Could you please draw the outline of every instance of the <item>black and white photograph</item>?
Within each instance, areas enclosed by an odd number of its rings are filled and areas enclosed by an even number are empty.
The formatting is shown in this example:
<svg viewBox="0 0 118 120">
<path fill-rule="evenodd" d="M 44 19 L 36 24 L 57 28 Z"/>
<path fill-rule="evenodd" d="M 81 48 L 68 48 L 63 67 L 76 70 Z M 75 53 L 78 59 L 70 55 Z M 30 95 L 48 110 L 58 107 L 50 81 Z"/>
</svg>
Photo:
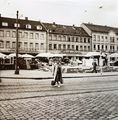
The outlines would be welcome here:
<svg viewBox="0 0 118 120">
<path fill-rule="evenodd" d="M 0 0 L 0 120 L 118 120 L 118 0 Z"/>
</svg>

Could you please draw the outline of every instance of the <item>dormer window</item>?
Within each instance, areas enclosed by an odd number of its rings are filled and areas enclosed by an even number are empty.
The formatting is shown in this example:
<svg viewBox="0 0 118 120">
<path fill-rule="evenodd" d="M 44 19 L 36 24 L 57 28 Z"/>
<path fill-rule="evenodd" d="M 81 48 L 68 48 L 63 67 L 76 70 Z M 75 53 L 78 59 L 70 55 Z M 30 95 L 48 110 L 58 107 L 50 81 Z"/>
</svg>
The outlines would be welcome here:
<svg viewBox="0 0 118 120">
<path fill-rule="evenodd" d="M 37 25 L 36 28 L 38 30 L 42 30 L 42 26 L 41 25 Z"/>
<path fill-rule="evenodd" d="M 18 22 L 18 26 L 17 25 L 17 23 L 14 23 L 14 27 L 16 27 L 20 27 L 20 24 Z"/>
<path fill-rule="evenodd" d="M 8 26 L 8 23 L 6 22 L 2 22 L 2 26 Z"/>
<path fill-rule="evenodd" d="M 31 29 L 31 25 L 29 23 L 28 25 L 27 23 L 26 28 Z"/>
</svg>

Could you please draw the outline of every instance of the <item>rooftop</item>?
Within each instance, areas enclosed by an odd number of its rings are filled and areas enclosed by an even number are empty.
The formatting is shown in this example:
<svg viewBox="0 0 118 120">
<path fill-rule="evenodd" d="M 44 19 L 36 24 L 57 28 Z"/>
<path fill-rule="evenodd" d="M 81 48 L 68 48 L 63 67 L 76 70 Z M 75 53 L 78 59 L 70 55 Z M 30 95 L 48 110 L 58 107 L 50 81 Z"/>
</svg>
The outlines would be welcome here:
<svg viewBox="0 0 118 120">
<path fill-rule="evenodd" d="M 74 26 L 64 25 L 53 23 L 43 23 L 46 28 L 50 33 L 57 34 L 70 35 L 75 36 L 79 36 L 90 37 L 82 27 L 78 27 L 73 25 Z"/>
<path fill-rule="evenodd" d="M 118 36 L 118 28 L 108 26 L 104 25 L 97 25 L 90 23 L 82 23 L 87 26 L 91 31 L 96 32 L 109 33 L 109 31 L 114 31 Z"/>
</svg>

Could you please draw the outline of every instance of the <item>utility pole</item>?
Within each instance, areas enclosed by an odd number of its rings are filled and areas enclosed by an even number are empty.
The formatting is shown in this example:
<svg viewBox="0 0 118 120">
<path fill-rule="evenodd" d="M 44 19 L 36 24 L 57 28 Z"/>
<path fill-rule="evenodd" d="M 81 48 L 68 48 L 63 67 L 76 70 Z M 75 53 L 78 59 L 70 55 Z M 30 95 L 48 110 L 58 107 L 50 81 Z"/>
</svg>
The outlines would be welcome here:
<svg viewBox="0 0 118 120">
<path fill-rule="evenodd" d="M 19 37 L 18 32 L 18 17 L 19 11 L 17 11 L 16 18 L 16 25 L 17 23 L 16 30 L 16 55 L 15 68 L 15 74 L 19 74 L 19 70 L 18 61 L 18 55 L 19 51 L 19 47 L 18 43 L 19 45 L 18 40 Z"/>
</svg>

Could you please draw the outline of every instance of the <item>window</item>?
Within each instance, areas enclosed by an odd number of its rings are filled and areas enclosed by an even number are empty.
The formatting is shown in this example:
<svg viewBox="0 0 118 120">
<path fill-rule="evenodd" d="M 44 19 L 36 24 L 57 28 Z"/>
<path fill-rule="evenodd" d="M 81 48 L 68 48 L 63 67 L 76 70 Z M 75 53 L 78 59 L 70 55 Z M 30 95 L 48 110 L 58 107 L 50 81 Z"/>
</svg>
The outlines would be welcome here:
<svg viewBox="0 0 118 120">
<path fill-rule="evenodd" d="M 8 26 L 8 23 L 6 22 L 2 22 L 2 26 Z"/>
<path fill-rule="evenodd" d="M 30 43 L 30 49 L 33 49 L 33 43 Z"/>
<path fill-rule="evenodd" d="M 68 37 L 68 42 L 70 42 L 70 37 Z"/>
<path fill-rule="evenodd" d="M 57 40 L 57 35 L 54 35 L 54 40 Z"/>
<path fill-rule="evenodd" d="M 70 49 L 70 45 L 68 45 L 68 49 Z"/>
<path fill-rule="evenodd" d="M 82 51 L 83 50 L 83 46 L 80 46 L 80 50 Z"/>
<path fill-rule="evenodd" d="M 61 44 L 59 44 L 58 47 L 59 51 L 61 48 Z"/>
<path fill-rule="evenodd" d="M 78 42 L 78 37 L 76 37 L 76 42 Z"/>
<path fill-rule="evenodd" d="M 82 37 L 80 37 L 80 43 L 82 43 Z"/>
<path fill-rule="evenodd" d="M 28 25 L 27 23 L 26 28 L 31 29 L 31 25 L 29 23 Z"/>
<path fill-rule="evenodd" d="M 105 48 L 106 48 L 107 51 L 107 44 Z"/>
<path fill-rule="evenodd" d="M 98 35 L 98 39 L 100 42 L 100 35 Z"/>
<path fill-rule="evenodd" d="M 76 44 L 76 50 L 80 50 L 77 48 L 79 48 Z"/>
<path fill-rule="evenodd" d="M 63 49 L 66 49 L 66 45 L 64 43 L 63 45 Z"/>
<path fill-rule="evenodd" d="M 10 41 L 6 41 L 6 48 L 10 48 Z"/>
<path fill-rule="evenodd" d="M 86 43 L 86 38 L 84 38 L 84 43 Z"/>
<path fill-rule="evenodd" d="M 28 43 L 26 42 L 24 42 L 24 48 L 27 49 L 28 47 Z"/>
<path fill-rule="evenodd" d="M 49 50 L 52 50 L 52 44 L 49 44 Z"/>
<path fill-rule="evenodd" d="M 16 32 L 14 30 L 12 33 L 12 37 L 16 38 L 14 37 L 16 37 Z"/>
<path fill-rule="evenodd" d="M 57 44 L 54 44 L 54 49 L 57 49 Z"/>
<path fill-rule="evenodd" d="M 16 48 L 16 43 L 14 42 L 12 42 L 12 47 L 13 49 Z"/>
<path fill-rule="evenodd" d="M 22 42 L 19 42 L 19 48 L 22 48 Z"/>
<path fill-rule="evenodd" d="M 36 28 L 38 30 L 42 30 L 42 26 L 41 25 L 37 25 Z"/>
<path fill-rule="evenodd" d="M 22 38 L 22 32 L 19 32 L 19 37 Z"/>
<path fill-rule="evenodd" d="M 74 37 L 72 37 L 72 42 L 74 42 Z"/>
<path fill-rule="evenodd" d="M 102 51 L 104 49 L 104 45 L 102 45 Z"/>
<path fill-rule="evenodd" d="M 63 36 L 63 40 L 66 41 L 66 36 Z"/>
<path fill-rule="evenodd" d="M 104 39 L 104 36 L 101 36 L 102 39 Z"/>
<path fill-rule="evenodd" d="M 96 41 L 96 35 L 93 35 L 93 40 Z"/>
<path fill-rule="evenodd" d="M 0 37 L 3 37 L 4 35 L 4 31 L 2 30 L 0 30 Z"/>
<path fill-rule="evenodd" d="M 114 37 L 110 37 L 110 42 L 115 42 L 115 38 Z"/>
<path fill-rule="evenodd" d="M 0 48 L 3 48 L 4 47 L 4 43 L 1 39 L 0 41 Z"/>
<path fill-rule="evenodd" d="M 98 45 L 98 50 L 100 50 L 100 45 Z"/>
<path fill-rule="evenodd" d="M 17 27 L 17 23 L 14 23 L 14 27 Z M 20 27 L 20 24 L 18 22 L 18 27 Z"/>
<path fill-rule="evenodd" d="M 74 45 L 72 45 L 72 50 L 74 50 Z"/>
<path fill-rule="evenodd" d="M 94 50 L 96 50 L 96 45 L 94 45 Z"/>
<path fill-rule="evenodd" d="M 10 37 L 10 31 L 6 31 L 6 37 Z"/>
<path fill-rule="evenodd" d="M 86 51 L 86 46 L 84 46 L 84 50 Z"/>
<path fill-rule="evenodd" d="M 90 46 L 88 46 L 88 51 L 90 51 Z"/>
<path fill-rule="evenodd" d="M 26 32 L 24 32 L 24 37 L 27 38 L 28 38 L 28 33 Z"/>
<path fill-rule="evenodd" d="M 113 52 L 115 48 L 113 45 Z"/>
<path fill-rule="evenodd" d="M 35 39 L 39 39 L 39 34 L 37 32 L 35 35 Z"/>
<path fill-rule="evenodd" d="M 30 39 L 33 39 L 33 33 L 30 33 Z"/>
<path fill-rule="evenodd" d="M 90 38 L 88 38 L 88 43 L 90 43 Z"/>
<path fill-rule="evenodd" d="M 44 40 L 44 34 L 41 34 L 40 38 L 42 39 L 40 40 Z"/>
<path fill-rule="evenodd" d="M 41 50 L 44 50 L 44 43 L 41 43 Z"/>
<path fill-rule="evenodd" d="M 39 48 L 39 44 L 37 43 L 35 43 L 35 49 L 38 50 Z"/>
</svg>

